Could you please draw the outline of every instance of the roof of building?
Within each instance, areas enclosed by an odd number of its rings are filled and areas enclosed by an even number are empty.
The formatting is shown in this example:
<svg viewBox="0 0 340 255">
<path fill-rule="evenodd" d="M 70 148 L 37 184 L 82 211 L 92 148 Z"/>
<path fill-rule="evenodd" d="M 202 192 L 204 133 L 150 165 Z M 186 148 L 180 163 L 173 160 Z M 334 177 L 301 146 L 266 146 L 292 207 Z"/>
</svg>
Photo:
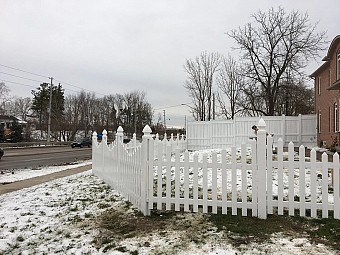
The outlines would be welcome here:
<svg viewBox="0 0 340 255">
<path fill-rule="evenodd" d="M 329 61 L 337 45 L 340 44 L 340 35 L 337 35 L 332 41 L 328 50 L 327 54 L 322 60 L 326 62 L 321 65 L 321 66 L 310 75 L 310 77 L 316 77 L 319 72 L 325 68 L 323 67 L 325 67 L 329 65 Z"/>
<path fill-rule="evenodd" d="M 331 43 L 326 56 L 321 60 L 326 61 L 330 60 L 330 56 L 334 53 L 333 52 L 338 44 L 340 43 L 340 35 L 337 35 L 333 40 Z"/>
<path fill-rule="evenodd" d="M 21 124 L 27 124 L 27 122 L 20 119 L 14 116 L 10 115 L 0 115 L 0 122 L 3 121 L 16 121 Z"/>
</svg>

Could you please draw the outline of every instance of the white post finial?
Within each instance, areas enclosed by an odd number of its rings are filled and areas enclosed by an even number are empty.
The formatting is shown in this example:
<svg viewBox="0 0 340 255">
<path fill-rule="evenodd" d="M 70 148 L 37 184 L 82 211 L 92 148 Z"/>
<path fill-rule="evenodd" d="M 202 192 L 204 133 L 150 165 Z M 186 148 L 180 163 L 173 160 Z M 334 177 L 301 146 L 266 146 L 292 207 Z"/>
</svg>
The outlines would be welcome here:
<svg viewBox="0 0 340 255">
<path fill-rule="evenodd" d="M 104 129 L 102 133 L 103 134 L 102 139 L 102 143 L 103 141 L 106 145 L 107 143 L 107 131 Z"/>
<path fill-rule="evenodd" d="M 259 121 L 257 126 L 259 130 L 265 130 L 266 129 L 266 125 L 265 121 L 261 118 Z"/>
<path fill-rule="evenodd" d="M 121 142 L 122 144 L 123 142 L 123 138 L 124 134 L 123 133 L 124 131 L 122 127 L 120 125 L 117 129 L 116 138 L 117 136 L 117 141 Z"/>
<path fill-rule="evenodd" d="M 95 130 L 92 134 L 92 140 L 93 142 L 97 142 L 97 133 Z"/>
<path fill-rule="evenodd" d="M 147 125 L 143 128 L 142 132 L 144 133 L 144 137 L 146 135 L 150 135 L 151 137 L 151 133 L 152 131 L 149 125 Z"/>
</svg>

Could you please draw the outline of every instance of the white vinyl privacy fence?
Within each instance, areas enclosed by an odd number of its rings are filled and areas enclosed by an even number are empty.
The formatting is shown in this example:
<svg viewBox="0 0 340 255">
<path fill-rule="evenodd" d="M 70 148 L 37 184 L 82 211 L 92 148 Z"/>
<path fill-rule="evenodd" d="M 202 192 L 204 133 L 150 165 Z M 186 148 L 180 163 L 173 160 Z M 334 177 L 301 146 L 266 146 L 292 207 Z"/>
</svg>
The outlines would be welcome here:
<svg viewBox="0 0 340 255">
<path fill-rule="evenodd" d="M 237 117 L 233 120 L 201 122 L 189 122 L 186 129 L 187 137 L 188 149 L 192 150 L 214 148 L 229 148 L 232 146 L 239 146 L 243 143 L 250 143 L 249 139 L 255 136 L 251 127 L 258 124 L 260 117 Z M 279 138 L 283 140 L 285 147 L 291 141 L 297 146 L 303 145 L 307 147 L 316 147 L 317 129 L 317 122 L 316 115 L 283 116 L 266 116 L 262 117 L 265 121 L 267 125 L 267 132 L 273 136 L 274 141 L 274 145 L 276 145 Z"/>
<path fill-rule="evenodd" d="M 163 140 L 155 139 L 150 135 L 151 129 L 147 126 L 143 129 L 144 134 L 141 145 L 129 151 L 122 142 L 122 130 L 117 132 L 117 139 L 113 144 L 107 145 L 105 130 L 103 134 L 103 140 L 99 143 L 94 132 L 93 139 L 93 172 L 102 179 L 123 194 L 143 213 L 147 216 L 153 209 L 197 212 L 198 211 L 227 214 L 227 213 L 256 216 L 265 220 L 268 214 L 276 213 L 282 215 L 285 211 L 292 215 L 296 215 L 328 218 L 332 213 L 336 219 L 340 219 L 339 176 L 339 155 L 335 154 L 332 162 L 328 162 L 328 157 L 326 153 L 322 156 L 322 162 L 316 162 L 316 151 L 312 149 L 310 158 L 305 158 L 305 147 L 301 145 L 298 155 L 294 151 L 294 144 L 289 142 L 287 154 L 283 149 L 283 139 L 278 139 L 277 144 L 277 154 L 273 154 L 272 146 L 274 138 L 266 135 L 266 123 L 261 119 L 258 124 L 259 129 L 257 140 L 251 140 L 249 145 L 243 144 L 238 148 L 234 146 L 227 149 L 210 150 L 203 153 L 185 151 L 185 140 L 178 137 L 177 145 L 173 145 L 177 139 Z"/>
</svg>

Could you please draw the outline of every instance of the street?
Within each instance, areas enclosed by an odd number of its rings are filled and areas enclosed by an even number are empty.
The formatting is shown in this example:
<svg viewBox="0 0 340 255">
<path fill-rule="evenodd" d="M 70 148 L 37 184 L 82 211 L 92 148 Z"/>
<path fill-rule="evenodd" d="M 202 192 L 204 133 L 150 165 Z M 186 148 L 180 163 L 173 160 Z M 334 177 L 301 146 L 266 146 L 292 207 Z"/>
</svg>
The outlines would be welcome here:
<svg viewBox="0 0 340 255">
<path fill-rule="evenodd" d="M 67 164 L 77 161 L 82 160 L 88 160 L 92 158 L 92 148 L 76 148 L 72 149 L 71 147 L 59 146 L 61 147 L 44 147 L 10 148 L 4 148 L 5 152 L 3 156 L 0 161 L 0 170 L 32 168 L 36 167 Z"/>
</svg>

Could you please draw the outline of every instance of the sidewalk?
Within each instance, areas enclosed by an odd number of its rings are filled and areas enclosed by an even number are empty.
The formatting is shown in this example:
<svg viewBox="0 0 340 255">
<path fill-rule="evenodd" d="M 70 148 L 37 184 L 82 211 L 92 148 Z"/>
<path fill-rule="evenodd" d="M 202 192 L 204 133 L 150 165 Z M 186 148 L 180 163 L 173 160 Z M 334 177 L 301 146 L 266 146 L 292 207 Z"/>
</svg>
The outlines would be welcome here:
<svg viewBox="0 0 340 255">
<path fill-rule="evenodd" d="M 0 185 L 0 195 L 8 193 L 33 186 L 54 180 L 79 173 L 92 169 L 92 164 L 84 166 L 83 166 L 76 168 L 65 170 L 62 171 L 36 177 L 20 181 L 15 182 L 8 184 Z"/>
</svg>

